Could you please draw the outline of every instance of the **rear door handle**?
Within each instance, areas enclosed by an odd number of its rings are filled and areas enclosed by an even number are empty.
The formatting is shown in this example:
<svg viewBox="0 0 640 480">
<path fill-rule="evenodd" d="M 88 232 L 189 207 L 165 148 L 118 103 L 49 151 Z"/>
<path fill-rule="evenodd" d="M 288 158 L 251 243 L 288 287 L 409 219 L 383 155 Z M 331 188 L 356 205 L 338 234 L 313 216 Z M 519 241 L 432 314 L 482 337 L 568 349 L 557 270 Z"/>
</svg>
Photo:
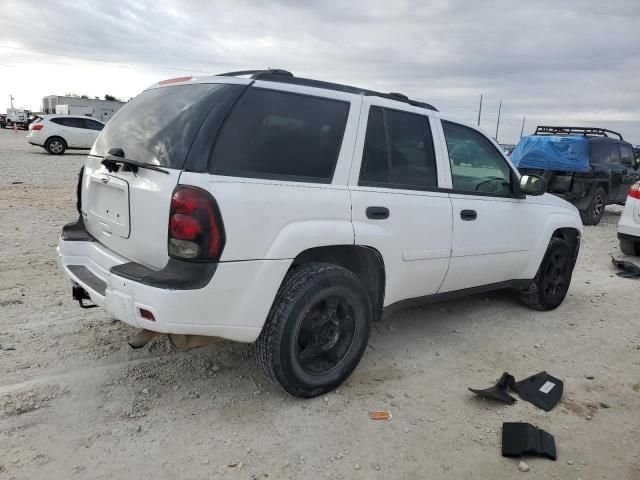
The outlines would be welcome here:
<svg viewBox="0 0 640 480">
<path fill-rule="evenodd" d="M 461 219 L 464 221 L 472 221 L 477 219 L 477 212 L 474 210 L 461 210 L 460 215 Z"/>
<path fill-rule="evenodd" d="M 385 219 L 389 217 L 389 209 L 385 207 L 375 206 L 371 206 L 366 208 L 366 214 L 367 218 L 374 220 L 378 220 Z"/>
</svg>

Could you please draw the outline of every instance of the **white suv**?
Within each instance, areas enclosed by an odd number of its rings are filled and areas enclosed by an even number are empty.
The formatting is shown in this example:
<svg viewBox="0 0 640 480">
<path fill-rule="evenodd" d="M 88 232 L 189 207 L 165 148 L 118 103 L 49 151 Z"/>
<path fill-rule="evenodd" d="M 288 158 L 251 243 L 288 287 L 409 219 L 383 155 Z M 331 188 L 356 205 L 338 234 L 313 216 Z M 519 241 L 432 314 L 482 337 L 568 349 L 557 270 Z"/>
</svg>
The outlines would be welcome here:
<svg viewBox="0 0 640 480">
<path fill-rule="evenodd" d="M 525 303 L 539 310 L 554 309 L 564 300 L 580 248 L 583 227 L 576 207 L 544 191 L 543 181 L 534 176 L 521 177 L 496 144 L 479 130 L 448 119 L 434 108 L 396 93 L 387 94 L 297 77 L 281 69 L 168 80 L 152 86 L 121 108 L 106 126 L 86 160 L 79 186 L 79 221 L 64 227 L 59 245 L 59 262 L 73 283 L 74 299 L 93 301 L 115 317 L 135 327 L 164 333 L 212 336 L 242 342 L 256 342 L 257 357 L 270 379 L 295 396 L 312 397 L 336 388 L 355 368 L 366 349 L 371 323 L 398 308 L 503 288 L 514 288 Z"/>
<path fill-rule="evenodd" d="M 66 149 L 90 149 L 106 124 L 94 119 L 80 116 L 60 115 L 46 115 L 37 118 L 29 127 L 29 132 L 27 135 L 27 139 L 30 144 L 40 146 L 46 149 L 48 153 L 56 155 L 63 154 Z"/>
<path fill-rule="evenodd" d="M 627 255 L 640 255 L 640 182 L 636 182 L 630 189 L 625 203 L 625 207 L 618 224 L 618 236 L 620 243 L 620 247 L 623 253 Z"/>
</svg>

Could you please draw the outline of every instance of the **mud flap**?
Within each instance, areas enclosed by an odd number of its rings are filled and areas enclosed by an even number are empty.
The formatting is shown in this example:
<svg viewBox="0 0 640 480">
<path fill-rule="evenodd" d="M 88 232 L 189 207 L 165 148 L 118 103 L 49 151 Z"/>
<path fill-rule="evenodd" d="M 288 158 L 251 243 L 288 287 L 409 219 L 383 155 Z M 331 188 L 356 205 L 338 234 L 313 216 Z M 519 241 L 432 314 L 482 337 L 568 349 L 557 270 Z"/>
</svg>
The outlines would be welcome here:
<svg viewBox="0 0 640 480">
<path fill-rule="evenodd" d="M 549 412 L 561 399 L 563 391 L 563 382 L 543 371 L 518 382 L 512 387 L 522 399 L 531 403 L 537 407 Z"/>
<path fill-rule="evenodd" d="M 617 260 L 612 256 L 612 264 L 625 271 L 617 273 L 617 276 L 624 278 L 640 277 L 640 267 L 632 262 L 621 260 Z"/>
<path fill-rule="evenodd" d="M 515 385 L 515 378 L 505 371 L 502 376 L 494 386 L 483 390 L 479 389 L 469 388 L 470 391 L 483 398 L 494 400 L 504 403 L 511 404 L 515 403 L 517 400 L 508 394 L 507 390 L 511 388 Z"/>
<path fill-rule="evenodd" d="M 503 422 L 502 439 L 502 455 L 506 457 L 519 457 L 523 455 L 534 455 L 546 457 L 553 460 L 557 459 L 556 447 L 554 437 L 550 434 L 527 423 L 515 422 Z"/>
</svg>

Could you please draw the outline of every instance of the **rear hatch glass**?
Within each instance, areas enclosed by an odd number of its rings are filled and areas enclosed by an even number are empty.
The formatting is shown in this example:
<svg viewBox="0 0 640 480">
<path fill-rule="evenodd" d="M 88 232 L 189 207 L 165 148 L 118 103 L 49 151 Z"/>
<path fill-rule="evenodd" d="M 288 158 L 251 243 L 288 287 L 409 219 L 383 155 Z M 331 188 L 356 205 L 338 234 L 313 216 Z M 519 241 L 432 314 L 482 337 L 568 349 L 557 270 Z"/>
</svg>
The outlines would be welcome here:
<svg viewBox="0 0 640 480">
<path fill-rule="evenodd" d="M 106 125 L 97 140 L 85 164 L 82 188 L 82 213 L 87 231 L 98 241 L 114 252 L 129 260 L 154 268 L 162 268 L 168 260 L 167 239 L 169 210 L 172 193 L 178 181 L 191 147 L 203 122 L 213 108 L 225 112 L 230 99 L 236 98 L 244 86 L 227 84 L 188 84 L 179 86 L 169 86 L 145 91 L 123 106 Z M 126 167 L 111 172 L 101 162 L 111 148 L 121 148 L 126 159 L 161 167 L 164 172 L 141 168 L 134 172 Z"/>
<path fill-rule="evenodd" d="M 141 162 L 169 168 L 182 169 L 188 152 L 197 132 L 210 109 L 224 97 L 238 91 L 239 85 L 219 84 L 189 84 L 152 89 L 145 91 L 124 105 L 107 124 L 94 145 L 90 155 L 104 157 L 112 147 L 122 148 L 126 158 Z"/>
</svg>

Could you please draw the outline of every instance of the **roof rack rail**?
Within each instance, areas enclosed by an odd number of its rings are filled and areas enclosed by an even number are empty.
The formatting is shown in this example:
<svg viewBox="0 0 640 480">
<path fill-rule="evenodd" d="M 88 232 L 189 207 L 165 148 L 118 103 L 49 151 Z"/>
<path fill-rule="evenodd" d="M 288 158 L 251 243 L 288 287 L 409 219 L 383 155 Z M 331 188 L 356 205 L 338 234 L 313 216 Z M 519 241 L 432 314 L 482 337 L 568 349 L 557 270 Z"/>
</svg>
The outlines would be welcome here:
<svg viewBox="0 0 640 480">
<path fill-rule="evenodd" d="M 286 76 L 293 77 L 292 73 L 286 70 L 282 69 L 263 69 L 261 70 L 252 70 L 236 71 L 217 74 L 217 76 L 244 76 L 248 75 L 252 77 L 250 78 L 255 78 L 261 74 L 273 74 Z"/>
<path fill-rule="evenodd" d="M 414 106 L 427 109 L 434 111 L 438 111 L 435 107 L 427 103 L 417 101 L 411 99 L 405 95 L 397 92 L 385 93 L 364 89 L 356 87 L 294 76 L 291 72 L 281 69 L 267 69 L 265 70 L 251 70 L 237 71 L 218 74 L 218 76 L 248 76 L 254 80 L 261 80 L 299 85 L 357 94 L 367 96 L 376 96 L 402 102 Z"/>
<path fill-rule="evenodd" d="M 620 140 L 624 140 L 620 133 L 610 130 L 601 128 L 589 127 L 576 127 L 554 126 L 537 126 L 534 135 L 568 135 L 581 134 L 587 136 L 600 136 L 609 137 L 608 133 L 617 136 Z"/>
</svg>

